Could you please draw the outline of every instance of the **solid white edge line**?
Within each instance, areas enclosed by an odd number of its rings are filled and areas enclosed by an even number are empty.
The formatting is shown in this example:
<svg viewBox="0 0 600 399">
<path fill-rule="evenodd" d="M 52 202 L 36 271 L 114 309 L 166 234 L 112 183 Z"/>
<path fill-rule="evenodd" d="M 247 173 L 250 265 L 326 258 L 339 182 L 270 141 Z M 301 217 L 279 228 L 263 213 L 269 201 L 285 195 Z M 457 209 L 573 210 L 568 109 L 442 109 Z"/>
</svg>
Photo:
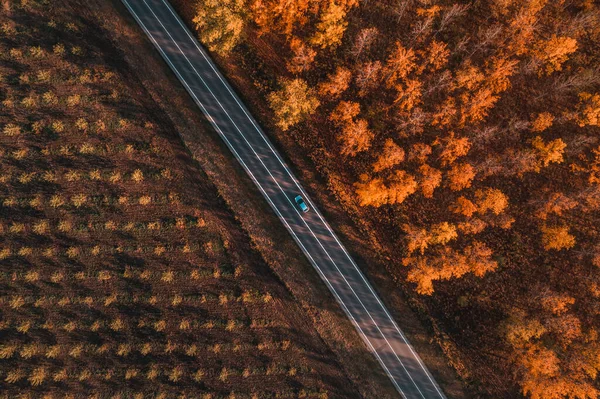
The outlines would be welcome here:
<svg viewBox="0 0 600 399">
<path fill-rule="evenodd" d="M 206 55 L 204 50 L 200 47 L 178 15 L 167 1 L 161 0 L 165 4 L 202 55 L 211 67 L 232 97 L 277 158 L 288 174 L 293 180 L 298 188 L 307 199 L 323 223 L 351 262 L 358 273 L 377 300 L 396 330 L 407 345 L 409 349 L 424 371 L 438 393 L 442 398 L 447 399 L 441 391 L 436 381 L 434 380 L 429 371 L 411 345 L 395 321 L 370 284 L 338 238 L 299 182 L 289 169 L 260 128 L 254 119 L 245 108 L 245 106 L 240 102 L 227 81 L 223 78 L 221 74 L 215 66 L 213 61 Z"/>
<path fill-rule="evenodd" d="M 194 72 L 206 87 L 222 110 L 227 116 L 238 132 L 272 179 L 296 213 L 306 226 L 309 231 L 346 283 L 360 304 L 371 320 L 373 324 L 379 332 L 413 384 L 423 399 L 426 399 L 418 385 L 400 358 L 382 330 L 347 279 L 330 255 L 308 224 L 294 205 L 278 182 L 256 152 L 243 133 L 215 95 L 196 69 L 192 62 L 189 59 L 164 25 L 145 0 L 143 0 L 145 4 L 166 33 L 192 68 Z"/>
<path fill-rule="evenodd" d="M 180 80 L 184 85 L 189 94 L 193 97 L 196 103 L 209 118 L 209 120 L 215 129 L 224 140 L 231 151 L 263 194 L 268 201 L 272 209 L 274 209 L 280 219 L 284 224 L 302 250 L 319 273 L 322 279 L 334 294 L 339 304 L 341 304 L 344 311 L 354 324 L 356 329 L 361 333 L 380 363 L 383 367 L 386 373 L 403 398 L 407 398 L 406 397 L 387 367 L 375 349 L 370 341 L 366 336 L 349 310 L 339 296 L 336 290 L 331 284 L 318 265 L 296 235 L 263 188 L 221 130 L 216 123 L 213 122 L 212 118 L 206 109 L 172 63 L 168 57 L 163 51 L 150 33 L 126 0 L 122 0 L 130 12 L 152 41 L 163 57 L 169 64 Z"/>
<path fill-rule="evenodd" d="M 292 208 L 305 225 L 309 231 L 346 283 L 384 340 L 423 399 L 426 399 L 410 373 L 404 364 L 371 314 L 353 288 L 323 245 L 294 205 L 278 182 L 256 152 L 243 133 L 215 95 L 199 73 L 193 64 L 185 54 L 175 39 L 171 35 L 160 19 L 148 4 L 146 0 L 142 0 L 153 15 L 164 31 L 175 45 L 191 67 L 195 73 L 205 86 L 219 106 L 225 114 L 264 168 L 282 193 Z"/>
</svg>

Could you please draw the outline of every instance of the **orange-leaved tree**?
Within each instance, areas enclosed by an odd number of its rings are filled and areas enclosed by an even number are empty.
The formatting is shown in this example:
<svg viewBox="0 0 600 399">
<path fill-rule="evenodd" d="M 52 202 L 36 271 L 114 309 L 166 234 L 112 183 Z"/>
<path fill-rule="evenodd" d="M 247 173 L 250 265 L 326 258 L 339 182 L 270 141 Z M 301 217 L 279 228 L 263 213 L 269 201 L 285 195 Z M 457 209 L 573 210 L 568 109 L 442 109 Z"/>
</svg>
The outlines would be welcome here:
<svg viewBox="0 0 600 399">
<path fill-rule="evenodd" d="M 203 0 L 196 5 L 196 14 L 193 20 L 195 26 L 199 33 L 199 39 L 209 50 L 224 55 L 228 53 L 241 41 L 247 17 L 246 13 L 245 0 Z"/>
<path fill-rule="evenodd" d="M 255 23 L 259 26 L 261 32 L 281 33 L 290 37 L 295 29 L 304 26 L 308 20 L 311 0 L 296 0 L 291 2 L 286 0 L 253 0 L 250 5 L 251 14 Z"/>
<path fill-rule="evenodd" d="M 354 119 L 360 113 L 360 106 L 357 102 L 341 101 L 332 112 L 328 118 L 341 128 L 338 140 L 341 145 L 341 154 L 346 155 L 353 156 L 360 152 L 368 149 L 374 136 L 373 132 L 369 129 L 367 121 L 363 119 Z"/>
<path fill-rule="evenodd" d="M 577 122 L 581 127 L 586 126 L 600 126 L 600 93 L 592 94 L 584 92 L 579 94 L 580 101 L 578 105 L 578 109 Z"/>
<path fill-rule="evenodd" d="M 360 112 L 360 104 L 356 102 L 346 101 L 340 101 L 336 107 L 332 112 L 329 117 L 331 121 L 338 125 L 342 125 L 346 123 L 351 122 Z"/>
<path fill-rule="evenodd" d="M 370 148 L 374 133 L 369 129 L 367 121 L 363 119 L 359 119 L 357 120 L 350 120 L 343 125 L 338 139 L 341 145 L 341 153 L 344 155 L 353 156 L 360 152 L 368 150 Z"/>
<path fill-rule="evenodd" d="M 471 186 L 472 181 L 476 175 L 475 170 L 470 164 L 466 163 L 462 163 L 456 164 L 447 172 L 447 183 L 450 189 L 454 191 L 458 191 L 462 190 Z"/>
<path fill-rule="evenodd" d="M 360 203 L 363 207 L 368 205 L 377 207 L 388 204 L 398 204 L 403 202 L 407 197 L 415 192 L 417 188 L 417 183 L 413 176 L 402 170 L 396 170 L 392 175 L 385 180 L 382 178 L 375 178 L 371 179 L 368 175 L 361 175 L 360 180 L 355 185 L 356 192 Z"/>
<path fill-rule="evenodd" d="M 593 382 L 600 371 L 600 345 L 596 331 L 592 328 L 584 329 L 581 320 L 573 314 L 570 308 L 576 301 L 568 295 L 554 293 L 542 287 L 535 287 L 536 292 L 542 291 L 540 295 L 536 295 L 540 300 L 540 304 L 529 306 L 535 308 L 535 313 L 528 314 L 525 310 L 516 307 L 510 310 L 509 316 L 503 327 L 505 339 L 513 349 L 512 358 L 516 365 L 523 393 L 534 399 L 597 398 L 599 393 Z"/>
<path fill-rule="evenodd" d="M 323 48 L 334 48 L 340 45 L 347 26 L 346 16 L 348 9 L 338 2 L 334 1 L 330 1 L 328 5 L 321 14 L 320 19 L 317 25 L 317 30 L 311 41 L 315 46 Z"/>
<path fill-rule="evenodd" d="M 329 75 L 327 81 L 319 85 L 319 93 L 322 97 L 329 98 L 336 98 L 349 88 L 352 77 L 352 73 L 349 69 L 342 67 L 338 66 L 334 74 Z"/>
<path fill-rule="evenodd" d="M 546 250 L 557 250 L 568 249 L 572 248 L 575 244 L 575 237 L 569 233 L 569 227 L 565 225 L 553 226 L 543 225 L 541 226 L 542 238 L 542 244 Z"/>
<path fill-rule="evenodd" d="M 419 173 L 418 180 L 421 191 L 424 197 L 428 198 L 432 198 L 435 189 L 441 184 L 442 178 L 442 173 L 441 171 L 426 164 L 422 164 L 418 169 Z"/>
<path fill-rule="evenodd" d="M 452 204 L 451 204 L 449 208 L 451 212 L 462 215 L 466 217 L 471 217 L 478 209 L 476 205 L 471 201 L 463 196 L 461 196 Z"/>
<path fill-rule="evenodd" d="M 559 163 L 559 164 L 563 162 L 563 154 L 566 147 L 566 143 L 560 138 L 546 142 L 539 136 L 536 136 L 532 141 L 532 145 L 535 150 L 539 160 L 540 164 L 545 167 L 552 163 Z"/>
<path fill-rule="evenodd" d="M 509 201 L 507 196 L 498 189 L 492 188 L 486 188 L 482 190 L 476 190 L 475 194 L 477 206 L 477 212 L 480 214 L 484 214 L 489 211 L 496 215 L 498 215 L 504 211 L 508 205 Z"/>
<path fill-rule="evenodd" d="M 316 96 L 315 92 L 303 79 L 284 79 L 280 81 L 280 89 L 269 94 L 268 99 L 276 118 L 276 125 L 285 131 L 292 126 L 302 121 L 315 112 L 320 103 Z"/>
<path fill-rule="evenodd" d="M 436 71 L 442 68 L 447 64 L 450 53 L 446 43 L 434 40 L 431 43 L 428 49 L 427 60 L 428 66 L 431 71 Z"/>
<path fill-rule="evenodd" d="M 391 204 L 399 204 L 403 202 L 407 197 L 415 192 L 418 186 L 416 181 L 414 177 L 408 173 L 403 170 L 396 170 L 392 176 L 389 179 L 388 183 L 389 187 L 388 202 Z"/>
<path fill-rule="evenodd" d="M 414 50 L 410 48 L 405 48 L 400 42 L 396 42 L 395 46 L 388 58 L 386 64 L 387 82 L 392 87 L 396 84 L 398 80 L 404 80 L 416 67 L 416 56 Z"/>
<path fill-rule="evenodd" d="M 543 112 L 538 114 L 531 124 L 531 130 L 534 132 L 541 132 L 547 129 L 552 126 L 554 120 L 554 116 L 548 112 Z"/>
<path fill-rule="evenodd" d="M 472 273 L 480 277 L 497 268 L 497 262 L 491 259 L 492 251 L 483 243 L 476 241 L 473 244 L 469 245 L 461 252 L 455 250 L 447 246 L 442 247 L 430 256 L 410 256 L 403 259 L 403 265 L 410 268 L 407 279 L 409 281 L 417 284 L 417 293 L 424 295 L 431 295 L 434 291 L 433 282 L 439 280 L 449 280 L 453 278 L 459 278 L 468 273 Z"/>
<path fill-rule="evenodd" d="M 545 68 L 539 71 L 540 74 L 544 73 L 549 74 L 553 72 L 562 70 L 563 63 L 567 61 L 570 54 L 574 53 L 577 50 L 578 46 L 577 40 L 569 37 L 560 36 L 553 35 L 551 38 L 545 41 L 541 41 L 536 44 L 534 54 L 542 63 Z"/>
<path fill-rule="evenodd" d="M 393 139 L 389 138 L 385 141 L 383 149 L 381 153 L 377 159 L 373 164 L 373 168 L 374 172 L 379 172 L 397 165 L 405 160 L 405 151 L 399 146 L 395 143 Z"/>
<path fill-rule="evenodd" d="M 441 146 L 442 149 L 439 157 L 441 161 L 442 166 L 446 166 L 451 164 L 460 157 L 467 155 L 468 152 L 471 146 L 469 139 L 465 137 L 457 137 L 454 132 L 450 132 L 447 136 L 442 138 L 438 137 L 433 144 Z"/>
<path fill-rule="evenodd" d="M 300 38 L 295 37 L 290 40 L 290 48 L 292 52 L 291 58 L 287 61 L 286 66 L 289 71 L 296 74 L 307 71 L 311 68 L 317 52 Z"/>
<path fill-rule="evenodd" d="M 499 99 L 498 95 L 494 95 L 492 89 L 486 87 L 479 89 L 472 93 L 466 93 L 461 96 L 461 99 L 463 104 L 460 121 L 462 125 L 469 123 L 474 123 L 483 121 Z"/>
<path fill-rule="evenodd" d="M 388 193 L 387 195 L 388 188 L 385 184 L 383 178 L 369 178 L 368 175 L 364 174 L 360 176 L 360 180 L 355 185 L 356 192 L 361 206 L 366 206 L 368 205 L 378 207 L 387 203 L 388 199 Z"/>
</svg>

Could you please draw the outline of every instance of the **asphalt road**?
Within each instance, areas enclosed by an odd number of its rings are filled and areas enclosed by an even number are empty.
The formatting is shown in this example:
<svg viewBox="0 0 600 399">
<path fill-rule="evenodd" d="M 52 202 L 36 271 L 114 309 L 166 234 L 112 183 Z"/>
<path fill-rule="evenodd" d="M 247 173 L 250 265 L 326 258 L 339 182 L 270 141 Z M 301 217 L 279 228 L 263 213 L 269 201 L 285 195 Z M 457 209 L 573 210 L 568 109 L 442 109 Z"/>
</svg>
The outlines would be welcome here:
<svg viewBox="0 0 600 399">
<path fill-rule="evenodd" d="M 331 291 L 391 380 L 401 396 L 407 399 L 421 399 L 446 398 L 377 295 L 349 254 L 290 170 L 264 134 L 258 124 L 219 71 L 215 65 L 166 0 L 122 0 L 133 16 L 248 174 Z M 300 193 L 311 209 L 308 213 L 302 213 L 293 200 Z"/>
</svg>

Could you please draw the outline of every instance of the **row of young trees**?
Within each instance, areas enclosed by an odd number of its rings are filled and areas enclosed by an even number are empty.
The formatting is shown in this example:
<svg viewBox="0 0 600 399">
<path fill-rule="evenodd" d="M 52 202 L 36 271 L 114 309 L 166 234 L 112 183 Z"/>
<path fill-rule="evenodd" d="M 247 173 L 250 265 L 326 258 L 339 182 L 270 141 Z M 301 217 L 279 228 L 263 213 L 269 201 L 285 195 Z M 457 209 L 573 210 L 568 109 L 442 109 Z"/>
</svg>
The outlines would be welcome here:
<svg viewBox="0 0 600 399">
<path fill-rule="evenodd" d="M 138 354 L 150 358 L 159 354 L 181 354 L 191 357 L 205 356 L 209 353 L 215 354 L 225 352 L 236 353 L 240 356 L 243 352 L 254 351 L 285 351 L 290 350 L 290 341 L 266 341 L 255 344 L 251 343 L 220 343 L 209 345 L 200 345 L 195 343 L 182 345 L 171 341 L 163 342 L 129 342 L 116 345 L 106 344 L 97 345 L 93 344 L 61 345 L 43 345 L 36 343 L 29 343 L 11 342 L 0 346 L 0 359 L 19 358 L 23 359 L 40 358 L 54 359 L 67 358 L 78 358 L 98 354 L 108 355 L 113 354 L 124 358 L 129 356 L 133 357 Z"/>
<path fill-rule="evenodd" d="M 22 172 L 13 174 L 11 170 L 4 171 L 3 176 L 0 178 L 5 182 L 12 180 L 21 184 L 27 184 L 41 182 L 73 182 L 82 180 L 93 181 L 104 181 L 112 183 L 122 182 L 126 184 L 131 182 L 136 183 L 142 183 L 146 180 L 155 180 L 162 179 L 171 180 L 173 177 L 168 167 L 161 170 L 153 170 L 146 168 L 145 172 L 139 168 L 129 171 L 110 169 L 94 169 L 88 172 L 80 170 L 82 168 L 77 168 L 60 172 L 50 169 L 37 172 Z M 88 150 L 83 149 L 79 151 L 84 154 L 89 154 Z"/>
<path fill-rule="evenodd" d="M 124 368 L 88 368 L 78 369 L 39 367 L 29 370 L 19 368 L 9 371 L 3 381 L 8 384 L 21 384 L 25 382 L 34 387 L 50 386 L 72 382 L 87 383 L 93 380 L 115 383 L 131 382 L 145 380 L 154 382 L 162 380 L 171 384 L 197 383 L 202 387 L 207 379 L 217 379 L 224 383 L 238 378 L 251 379 L 264 378 L 270 376 L 287 375 L 293 377 L 300 373 L 307 373 L 301 368 L 277 364 L 266 367 L 247 367 L 243 369 L 235 369 L 224 367 L 219 370 L 194 369 L 189 370 L 181 366 L 176 366 L 172 368 L 165 368 L 158 364 L 152 364 L 142 369 L 134 367 Z M 312 397 L 327 398 L 326 392 L 321 392 L 308 396 L 307 390 L 294 392 L 294 396 L 302 393 L 302 397 Z M 244 397 L 259 398 L 258 392 Z M 233 393 L 227 397 L 232 398 L 238 397 Z M 278 393 L 274 393 L 275 397 L 283 397 Z"/>
<path fill-rule="evenodd" d="M 273 300 L 271 293 L 260 293 L 256 291 L 245 291 L 240 294 L 229 292 L 222 292 L 218 294 L 195 294 L 181 295 L 177 294 L 171 295 L 126 295 L 116 292 L 93 296 L 59 295 L 27 296 L 17 295 L 8 297 L 0 297 L 0 307 L 8 307 L 13 310 L 32 307 L 41 308 L 76 306 L 82 307 L 131 305 L 137 303 L 155 305 L 159 303 L 169 306 L 201 306 L 208 303 L 217 303 L 221 306 L 240 302 L 247 304 L 255 303 L 264 306 Z M 112 280 L 111 274 L 107 272 L 98 274 L 97 281 L 105 284 Z M 174 283 L 168 272 L 164 272 L 159 281 L 169 284 Z M 93 283 L 92 279 L 86 280 L 80 280 L 80 282 Z M 27 277 L 25 281 L 29 282 L 38 281 Z M 52 281 L 61 281 L 56 278 Z"/>
</svg>

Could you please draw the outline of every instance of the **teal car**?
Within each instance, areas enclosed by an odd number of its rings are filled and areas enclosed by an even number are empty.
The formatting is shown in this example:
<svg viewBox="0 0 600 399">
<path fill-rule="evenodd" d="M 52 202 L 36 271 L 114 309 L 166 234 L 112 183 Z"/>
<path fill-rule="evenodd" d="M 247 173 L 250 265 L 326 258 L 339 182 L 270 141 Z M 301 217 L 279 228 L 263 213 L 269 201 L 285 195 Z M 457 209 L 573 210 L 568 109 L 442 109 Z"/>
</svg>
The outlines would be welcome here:
<svg viewBox="0 0 600 399">
<path fill-rule="evenodd" d="M 299 195 L 295 197 L 295 201 L 299 208 L 305 213 L 309 211 L 309 208 L 304 201 L 302 197 L 302 196 Z"/>
</svg>

